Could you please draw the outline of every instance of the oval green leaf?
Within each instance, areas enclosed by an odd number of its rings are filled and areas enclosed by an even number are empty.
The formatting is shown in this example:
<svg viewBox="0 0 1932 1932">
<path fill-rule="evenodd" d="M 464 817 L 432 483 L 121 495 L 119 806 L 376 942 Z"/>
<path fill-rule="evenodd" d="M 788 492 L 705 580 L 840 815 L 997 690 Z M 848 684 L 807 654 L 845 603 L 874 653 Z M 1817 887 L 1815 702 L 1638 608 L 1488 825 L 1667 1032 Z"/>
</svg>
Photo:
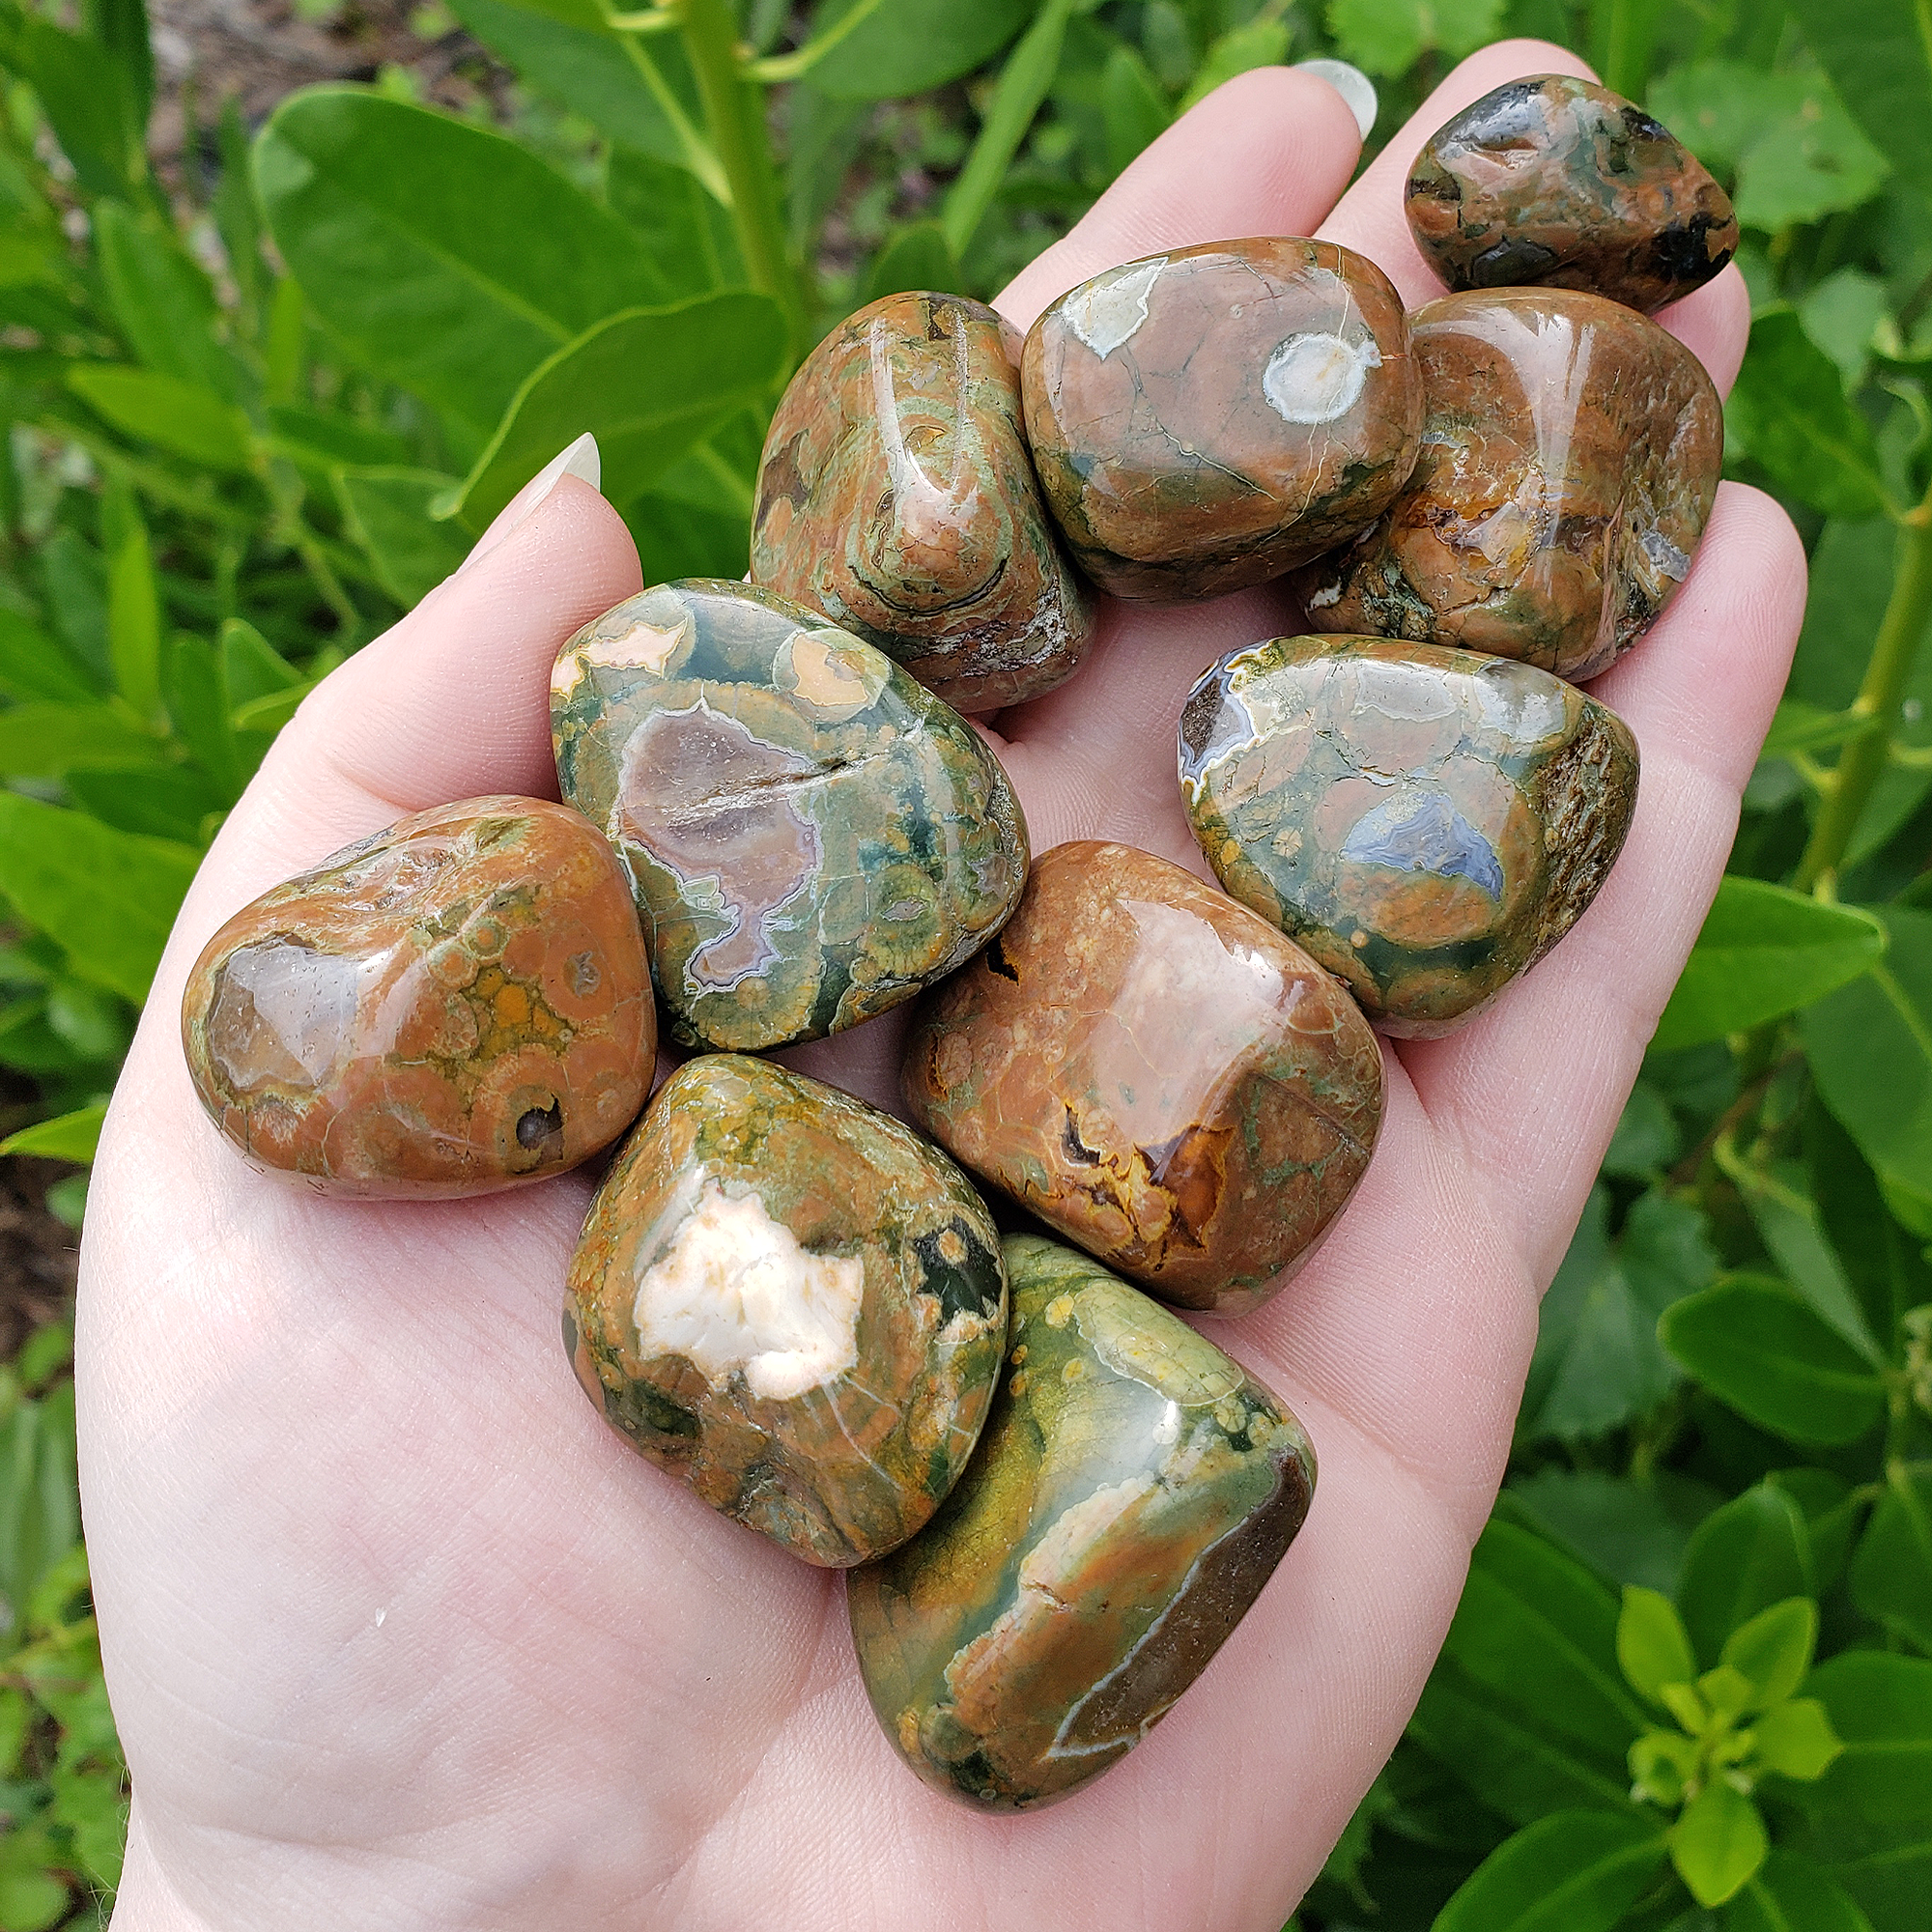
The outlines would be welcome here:
<svg viewBox="0 0 1932 1932">
<path fill-rule="evenodd" d="M 1881 514 L 1887 503 L 1872 429 L 1847 400 L 1838 368 L 1805 334 L 1797 311 L 1786 308 L 1760 314 L 1753 322 L 1748 347 L 1726 410 L 1727 427 L 1735 440 L 1785 490 L 1830 515 L 1858 519 Z"/>
<path fill-rule="evenodd" d="M 1691 1539 L 1676 1599 L 1698 1655 L 1716 1662 L 1730 1634 L 1761 1610 L 1787 1598 L 1814 1595 L 1804 1516 L 1790 1494 L 1762 1482 L 1707 1517 Z"/>
<path fill-rule="evenodd" d="M 157 371 L 105 363 L 74 363 L 66 370 L 67 385 L 115 429 L 204 467 L 227 472 L 244 472 L 250 468 L 250 428 L 242 412 L 204 388 Z"/>
<path fill-rule="evenodd" d="M 913 8 L 891 0 L 830 0 L 813 11 L 810 35 L 802 53 L 836 32 L 847 14 L 863 11 L 864 17 L 809 66 L 811 84 L 826 94 L 840 99 L 878 99 L 921 93 L 953 80 L 987 61 L 1019 33 L 1034 11 L 1033 0 L 927 0 Z"/>
<path fill-rule="evenodd" d="M 1887 1486 L 1853 1557 L 1850 1581 L 1854 1599 L 1867 1615 L 1901 1634 L 1919 1648 L 1932 1653 L 1932 1460 L 1892 1464 L 1888 1473 Z"/>
<path fill-rule="evenodd" d="M 1554 1814 L 1518 1833 L 1491 1854 L 1438 1914 L 1432 1932 L 1608 1932 L 1649 1886 L 1665 1856 L 1665 1837 L 1644 1817 L 1596 1810 L 1571 1810 Z"/>
<path fill-rule="evenodd" d="M 1736 1894 L 1763 1863 L 1770 1845 L 1764 1822 L 1754 1804 L 1720 1777 L 1712 1779 L 1690 1804 L 1668 1833 L 1671 1861 L 1695 1899 L 1708 1909 L 1722 1904 Z"/>
<path fill-rule="evenodd" d="M 1726 1932 L 1874 1932 L 1870 1921 L 1853 1899 L 1819 1866 L 1791 1853 L 1774 1850 L 1762 1866 L 1731 1902 L 1726 1921 Z"/>
</svg>

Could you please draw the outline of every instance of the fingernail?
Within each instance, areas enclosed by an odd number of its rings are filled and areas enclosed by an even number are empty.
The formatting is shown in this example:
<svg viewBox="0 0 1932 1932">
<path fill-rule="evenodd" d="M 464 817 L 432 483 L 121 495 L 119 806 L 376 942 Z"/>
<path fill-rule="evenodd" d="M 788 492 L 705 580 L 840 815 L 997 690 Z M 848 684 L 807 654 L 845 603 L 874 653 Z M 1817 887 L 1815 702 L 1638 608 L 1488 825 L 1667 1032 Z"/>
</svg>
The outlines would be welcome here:
<svg viewBox="0 0 1932 1932">
<path fill-rule="evenodd" d="M 1361 70 L 1346 62 L 1327 58 L 1317 58 L 1294 64 L 1296 71 L 1305 71 L 1326 82 L 1340 94 L 1351 111 L 1363 140 L 1368 137 L 1375 125 L 1378 110 L 1378 95 L 1374 84 Z"/>
<path fill-rule="evenodd" d="M 514 530 L 539 508 L 566 474 L 576 477 L 601 493 L 601 455 L 593 434 L 586 432 L 572 441 L 532 477 L 501 511 L 460 568 L 466 569 L 501 545 Z"/>
</svg>

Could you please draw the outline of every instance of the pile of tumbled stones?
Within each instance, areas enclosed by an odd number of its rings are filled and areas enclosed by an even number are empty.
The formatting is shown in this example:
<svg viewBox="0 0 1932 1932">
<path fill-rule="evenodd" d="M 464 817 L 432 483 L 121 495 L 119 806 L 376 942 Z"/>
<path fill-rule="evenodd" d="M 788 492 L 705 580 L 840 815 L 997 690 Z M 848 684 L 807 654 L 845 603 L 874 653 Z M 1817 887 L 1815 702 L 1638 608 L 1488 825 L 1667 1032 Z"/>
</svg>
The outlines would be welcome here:
<svg viewBox="0 0 1932 1932">
<path fill-rule="evenodd" d="M 1383 1107 L 1376 1034 L 1436 1036 L 1466 1020 L 1563 937 L 1605 879 L 1631 822 L 1638 757 L 1627 726 L 1577 687 L 1635 641 L 1684 579 L 1715 497 L 1722 420 L 1710 380 L 1649 312 L 1709 280 L 1737 242 L 1725 196 L 1663 128 L 1597 86 L 1551 76 L 1501 87 L 1437 132 L 1407 184 L 1411 230 L 1454 292 L 1410 315 L 1374 264 L 1337 244 L 1273 237 L 1178 249 L 1084 282 L 1019 337 L 988 307 L 943 293 L 890 296 L 837 328 L 791 383 L 763 450 L 748 583 L 684 580 L 629 598 L 561 648 L 551 705 L 563 799 L 474 799 L 405 819 L 263 896 L 213 937 L 185 995 L 185 1051 L 206 1109 L 248 1158 L 332 1194 L 416 1198 L 471 1194 L 557 1175 L 632 1130 L 599 1186 L 569 1271 L 563 1330 L 578 1377 L 610 1424 L 709 1504 L 811 1564 L 846 1568 L 858 1662 L 886 1736 L 927 1782 L 987 1808 L 1037 1806 L 1117 1763 L 1197 1675 L 1264 1585 L 1309 1508 L 1315 1455 L 1288 1406 L 1162 1303 L 1223 1317 L 1256 1309 L 1304 1264 L 1363 1178 Z M 1179 789 L 1220 893 L 1167 860 L 1113 842 L 1061 844 L 1035 862 L 1000 761 L 962 715 L 1025 702 L 1073 675 L 1094 633 L 1089 582 L 1129 602 L 1195 601 L 1291 574 L 1315 633 L 1233 650 L 1193 686 L 1179 722 Z M 902 1090 L 921 1131 L 758 1054 L 857 1026 L 915 997 Z M 1054 1232 L 1002 1234 L 976 1182 Z M 684 1061 L 649 1099 L 660 1010 Z"/>
</svg>

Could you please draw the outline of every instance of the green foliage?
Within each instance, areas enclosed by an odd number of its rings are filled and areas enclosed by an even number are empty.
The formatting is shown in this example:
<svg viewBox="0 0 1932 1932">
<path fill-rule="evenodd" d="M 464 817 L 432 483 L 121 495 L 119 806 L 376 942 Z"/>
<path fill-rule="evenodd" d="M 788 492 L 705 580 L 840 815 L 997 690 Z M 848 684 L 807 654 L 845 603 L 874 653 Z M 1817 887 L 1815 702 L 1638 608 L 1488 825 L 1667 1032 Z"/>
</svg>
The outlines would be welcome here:
<svg viewBox="0 0 1932 1932">
<path fill-rule="evenodd" d="M 1231 75 L 1281 58 L 1348 57 L 1381 82 L 1385 134 L 1461 53 L 1512 31 L 1565 38 L 1679 130 L 1736 193 L 1757 322 L 1728 414 L 1730 473 L 1778 494 L 1810 544 L 1814 593 L 1789 688 L 1748 791 L 1734 857 L 1547 1302 L 1508 1479 L 1414 1720 L 1302 1910 L 1301 1925 L 1457 1932 L 1917 1932 L 1932 1884 L 1932 69 L 1915 0 L 1678 7 L 1621 0 L 822 0 L 795 32 L 781 8 L 675 0 L 679 31 L 646 32 L 602 0 L 450 0 L 454 14 L 518 78 L 509 125 L 494 128 L 364 88 L 305 89 L 250 132 L 224 109 L 196 166 L 162 192 L 142 150 L 155 79 L 139 0 L 92 0 L 74 16 L 0 16 L 0 364 L 14 426 L 0 476 L 0 1151 L 84 1164 L 169 925 L 202 851 L 312 684 L 435 586 L 525 479 L 586 429 L 650 578 L 743 571 L 753 480 L 769 410 L 809 343 L 867 298 L 913 285 L 987 295 L 1059 235 L 1175 118 Z M 88 1922 L 117 1875 L 126 1793 L 85 1605 L 63 1334 L 47 1330 L 0 1382 L 0 1583 L 14 1619 L 0 1685 L 0 1928 Z M 78 1172 L 48 1199 L 77 1218 Z"/>
</svg>

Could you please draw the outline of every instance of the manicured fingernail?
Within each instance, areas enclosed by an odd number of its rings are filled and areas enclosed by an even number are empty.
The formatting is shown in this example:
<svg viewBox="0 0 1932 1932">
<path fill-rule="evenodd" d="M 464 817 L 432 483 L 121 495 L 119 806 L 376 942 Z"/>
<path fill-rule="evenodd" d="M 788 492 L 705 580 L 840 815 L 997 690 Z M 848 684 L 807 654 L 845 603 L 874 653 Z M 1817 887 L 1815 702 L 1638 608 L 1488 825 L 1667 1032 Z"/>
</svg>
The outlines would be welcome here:
<svg viewBox="0 0 1932 1932">
<path fill-rule="evenodd" d="M 547 499 L 566 473 L 601 492 L 601 456 L 594 435 L 585 432 L 566 446 L 520 490 L 471 552 L 461 568 L 467 569 L 496 549 Z"/>
<path fill-rule="evenodd" d="M 1326 82 L 1341 95 L 1353 115 L 1362 137 L 1366 140 L 1375 125 L 1378 109 L 1378 94 L 1374 84 L 1362 71 L 1346 62 L 1325 58 L 1318 58 L 1294 64 L 1296 71 L 1305 71 Z"/>
</svg>

